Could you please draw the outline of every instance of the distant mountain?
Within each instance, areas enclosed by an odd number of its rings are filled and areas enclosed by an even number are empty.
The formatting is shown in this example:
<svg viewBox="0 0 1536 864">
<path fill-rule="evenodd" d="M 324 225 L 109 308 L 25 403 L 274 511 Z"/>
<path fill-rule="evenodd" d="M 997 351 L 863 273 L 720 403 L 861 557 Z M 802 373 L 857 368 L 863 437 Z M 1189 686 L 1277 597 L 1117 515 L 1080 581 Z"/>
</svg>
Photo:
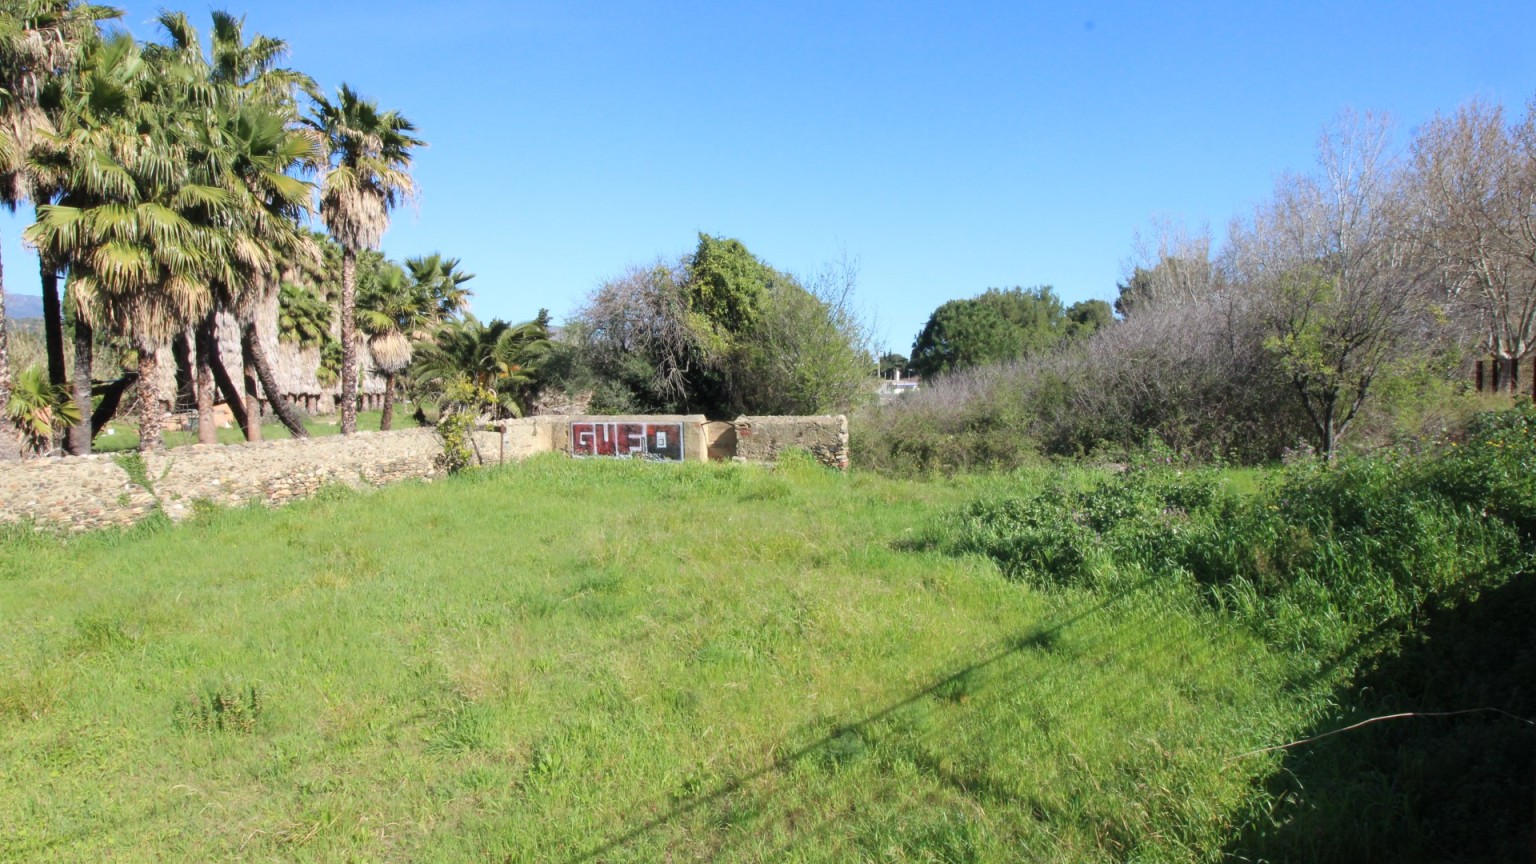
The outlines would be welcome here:
<svg viewBox="0 0 1536 864">
<path fill-rule="evenodd" d="M 40 296 L 6 293 L 5 298 L 5 310 L 7 318 L 19 320 L 26 319 L 41 319 L 43 315 L 42 297 Z"/>
</svg>

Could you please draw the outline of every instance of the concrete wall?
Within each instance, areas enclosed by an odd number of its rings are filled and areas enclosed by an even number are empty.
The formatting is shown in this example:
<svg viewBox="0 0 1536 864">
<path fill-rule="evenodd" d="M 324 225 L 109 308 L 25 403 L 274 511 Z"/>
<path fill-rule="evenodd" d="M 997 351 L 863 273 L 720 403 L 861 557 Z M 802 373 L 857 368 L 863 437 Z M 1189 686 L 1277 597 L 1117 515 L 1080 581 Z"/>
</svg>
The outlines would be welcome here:
<svg viewBox="0 0 1536 864">
<path fill-rule="evenodd" d="M 32 523 L 77 531 L 134 523 L 159 507 L 175 520 L 192 514 L 195 500 L 226 506 L 257 502 L 272 505 L 310 495 L 330 482 L 360 487 L 439 475 L 440 441 L 432 429 L 416 429 L 393 432 L 278 440 L 251 445 L 206 445 L 181 447 L 144 456 L 142 477 L 136 479 L 125 466 L 123 457 L 108 455 L 0 463 L 0 524 Z M 540 416 L 496 424 L 495 428 L 475 432 L 474 443 L 481 464 L 512 462 L 543 452 L 570 452 L 572 422 L 682 422 L 686 460 L 773 462 L 786 447 L 804 448 L 830 467 L 847 468 L 847 423 L 844 417 L 741 417 L 733 423 L 709 423 L 701 416 L 631 418 Z"/>
<path fill-rule="evenodd" d="M 738 461 L 772 463 L 784 449 L 798 448 L 808 451 L 822 464 L 846 470 L 848 466 L 848 432 L 846 416 L 780 417 L 739 417 L 734 422 L 708 421 L 701 415 L 646 415 L 634 417 L 595 416 L 541 416 L 505 421 L 494 426 L 505 435 L 504 461 L 512 461 L 535 453 L 549 451 L 570 453 L 572 448 L 571 427 L 574 423 L 674 422 L 682 424 L 685 437 L 685 461 Z M 482 456 L 493 462 L 489 449 L 483 448 Z"/>
</svg>

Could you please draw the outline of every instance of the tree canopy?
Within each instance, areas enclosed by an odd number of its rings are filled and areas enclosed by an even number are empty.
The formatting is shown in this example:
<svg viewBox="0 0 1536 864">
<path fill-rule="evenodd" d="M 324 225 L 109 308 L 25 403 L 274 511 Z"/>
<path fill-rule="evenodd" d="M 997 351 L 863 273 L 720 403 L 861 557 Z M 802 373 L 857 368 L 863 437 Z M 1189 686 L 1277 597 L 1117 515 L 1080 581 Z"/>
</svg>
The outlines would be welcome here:
<svg viewBox="0 0 1536 864">
<path fill-rule="evenodd" d="M 862 325 L 850 307 L 855 274 L 851 267 L 830 269 L 806 281 L 776 269 L 754 255 L 740 240 L 700 234 L 694 251 L 675 262 L 633 269 L 599 287 L 568 324 L 563 344 L 556 346 L 547 365 L 550 386 L 568 393 L 591 391 L 593 411 L 701 413 L 727 419 L 743 413 L 816 413 L 844 409 L 854 402 L 874 367 Z"/>
<path fill-rule="evenodd" d="M 1012 360 L 1044 352 L 1065 338 L 1087 335 L 1112 320 L 1104 301 L 1085 301 L 1066 309 L 1049 285 L 1030 288 L 990 289 L 975 298 L 948 301 L 936 309 L 914 341 L 909 366 L 915 374 L 929 376 Z"/>
</svg>

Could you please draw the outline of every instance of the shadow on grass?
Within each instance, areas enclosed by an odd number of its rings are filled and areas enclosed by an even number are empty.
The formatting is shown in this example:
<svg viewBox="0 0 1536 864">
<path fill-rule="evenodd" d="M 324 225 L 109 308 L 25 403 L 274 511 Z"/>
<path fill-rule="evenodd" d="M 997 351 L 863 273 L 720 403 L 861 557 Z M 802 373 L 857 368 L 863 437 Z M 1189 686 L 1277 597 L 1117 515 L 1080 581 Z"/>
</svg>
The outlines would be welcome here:
<svg viewBox="0 0 1536 864">
<path fill-rule="evenodd" d="M 1111 606 L 1157 581 L 1156 577 L 1149 577 L 1069 617 L 1048 625 L 1040 625 L 1007 640 L 985 657 L 944 677 L 898 701 L 886 705 L 852 722 L 838 725 L 821 737 L 798 749 L 777 758 L 765 767 L 722 783 L 707 791 L 678 802 L 675 806 L 628 831 L 567 859 L 568 864 L 597 860 L 683 817 L 730 796 L 759 779 L 772 774 L 784 772 L 806 758 L 838 760 L 843 747 L 851 740 L 862 737 L 863 730 L 929 697 L 943 697 L 957 687 L 967 687 L 975 674 L 1014 655 L 1033 650 L 1049 650 L 1063 630 Z"/>
<path fill-rule="evenodd" d="M 1413 639 L 1358 676 L 1337 698 L 1343 710 L 1298 738 L 1322 734 L 1371 718 L 1405 712 L 1425 713 L 1499 709 L 1446 717 L 1412 717 L 1384 721 L 1293 748 L 1225 852 L 1231 861 L 1375 862 L 1536 861 L 1536 725 L 1517 720 L 1536 716 L 1536 576 L 1528 573 L 1456 609 L 1434 611 Z"/>
</svg>

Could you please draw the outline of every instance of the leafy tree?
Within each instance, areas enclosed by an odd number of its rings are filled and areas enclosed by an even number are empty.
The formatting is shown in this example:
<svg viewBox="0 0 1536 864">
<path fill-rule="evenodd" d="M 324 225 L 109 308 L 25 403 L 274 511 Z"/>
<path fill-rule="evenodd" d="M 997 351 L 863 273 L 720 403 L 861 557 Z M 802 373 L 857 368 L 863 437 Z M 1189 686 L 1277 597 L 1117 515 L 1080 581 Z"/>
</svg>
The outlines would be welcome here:
<svg viewBox="0 0 1536 864">
<path fill-rule="evenodd" d="M 1211 240 L 1208 230 L 1189 231 L 1184 225 L 1165 218 L 1154 219 L 1149 232 L 1137 231 L 1133 242 L 1133 269 L 1124 283 L 1118 284 L 1119 296 L 1114 305 L 1115 312 L 1124 318 L 1160 306 L 1177 306 L 1208 299 L 1222 287 L 1222 272 L 1211 262 Z"/>
<path fill-rule="evenodd" d="M 851 267 L 830 268 L 806 285 L 758 260 L 740 241 L 701 234 L 695 251 L 675 265 L 660 262 L 648 268 L 635 268 L 599 288 L 568 325 L 550 363 L 554 382 L 568 391 L 593 390 L 595 410 L 700 413 L 715 417 L 733 417 L 742 413 L 815 413 L 846 408 L 862 391 L 873 362 L 865 348 L 868 338 L 850 304 L 856 275 Z"/>
<path fill-rule="evenodd" d="M 1413 143 L 1412 197 L 1415 237 L 1432 256 L 1445 281 L 1452 304 L 1478 335 L 1480 349 L 1502 359 L 1518 361 L 1536 352 L 1536 99 L 1528 104 L 1522 122 L 1506 122 L 1502 108 L 1472 100 L 1449 116 L 1437 116 L 1419 130 Z"/>
<path fill-rule="evenodd" d="M 1164 257 L 1150 267 L 1136 266 L 1125 282 L 1117 285 L 1119 294 L 1112 309 L 1123 318 L 1156 305 L 1176 304 L 1200 300 L 1210 295 L 1218 285 L 1218 273 L 1209 260 L 1202 258 Z"/>
<path fill-rule="evenodd" d="M 727 344 L 733 336 L 747 331 L 759 320 L 770 292 L 787 280 L 785 276 L 762 262 L 738 240 L 700 233 L 695 251 L 686 263 L 685 289 L 691 313 L 700 316 L 705 333 Z"/>
<path fill-rule="evenodd" d="M 925 377 L 1019 358 L 1044 351 L 1055 345 L 1067 331 L 1067 319 L 1061 303 L 1049 285 L 1033 288 L 991 289 L 976 298 L 949 301 L 937 308 L 914 341 L 911 359 L 911 370 Z"/>
<path fill-rule="evenodd" d="M 323 141 L 329 158 L 322 173 L 320 213 L 331 233 L 343 248 L 340 307 L 342 352 L 342 434 L 356 432 L 357 384 L 355 299 L 356 295 L 356 257 L 359 250 L 376 248 L 388 224 L 389 211 L 415 193 L 409 172 L 413 149 L 426 144 L 414 136 L 415 126 L 396 111 L 380 111 L 375 103 L 363 99 L 347 85 L 341 85 L 334 103 L 317 94 L 312 114 L 305 121 Z"/>
<path fill-rule="evenodd" d="M 1066 310 L 1066 325 L 1065 336 L 1070 339 L 1078 339 L 1088 336 L 1114 323 L 1114 310 L 1105 300 L 1084 300 L 1074 304 Z"/>
<path fill-rule="evenodd" d="M 685 412 L 695 393 L 696 366 L 706 350 L 696 329 L 691 324 L 683 267 L 658 262 L 648 267 L 634 267 L 598 288 L 565 329 L 560 345 L 552 353 L 548 382 L 573 393 L 584 390 L 595 390 L 594 410 L 617 412 Z"/>
<path fill-rule="evenodd" d="M 848 409 L 866 390 L 873 357 L 867 347 L 871 339 L 850 304 L 856 279 L 855 271 L 846 263 L 830 265 L 805 285 L 789 276 L 770 281 L 757 322 L 739 338 L 730 367 L 731 413 L 794 414 L 816 414 Z"/>
<path fill-rule="evenodd" d="M 894 371 L 905 374 L 909 365 L 909 360 L 905 355 L 894 353 L 886 353 L 880 357 L 878 370 L 882 376 Z"/>
<path fill-rule="evenodd" d="M 1259 208 L 1250 224 L 1234 226 L 1231 265 L 1246 284 L 1261 296 L 1268 329 L 1267 347 L 1279 360 L 1311 423 L 1321 453 L 1331 460 L 1340 441 L 1364 407 L 1379 377 L 1430 341 L 1427 332 L 1430 310 L 1424 287 L 1431 273 L 1405 226 L 1406 209 L 1398 175 L 1387 150 L 1390 128 L 1383 117 L 1346 115 L 1320 138 L 1318 173 L 1286 178 L 1279 183 L 1273 201 Z"/>
</svg>

